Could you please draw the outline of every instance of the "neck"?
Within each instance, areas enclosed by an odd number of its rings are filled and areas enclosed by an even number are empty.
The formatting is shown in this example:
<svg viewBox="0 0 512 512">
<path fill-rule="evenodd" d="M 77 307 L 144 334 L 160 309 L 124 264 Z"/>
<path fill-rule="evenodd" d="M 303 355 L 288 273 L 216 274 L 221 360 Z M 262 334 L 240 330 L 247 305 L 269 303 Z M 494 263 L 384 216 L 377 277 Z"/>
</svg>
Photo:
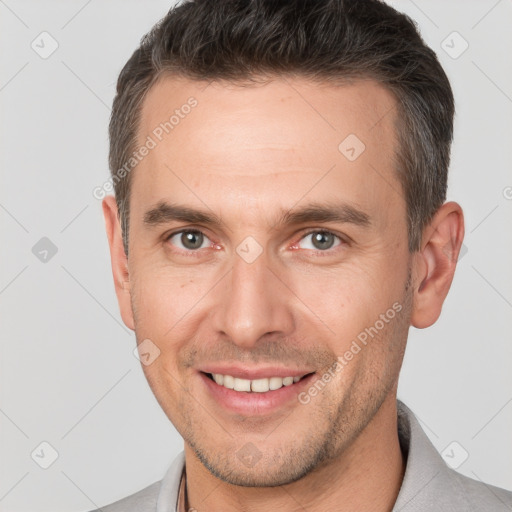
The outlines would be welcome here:
<svg viewBox="0 0 512 512">
<path fill-rule="evenodd" d="M 197 458 L 191 448 L 185 443 L 187 490 L 187 509 L 206 510 L 222 510 L 226 512 L 265 512 L 272 510 L 291 512 L 307 510 L 313 512 L 368 510 L 375 512 L 390 512 L 397 498 L 405 470 L 405 463 L 400 448 L 397 427 L 396 397 L 390 395 L 367 426 L 343 453 L 322 466 L 316 468 L 306 476 L 295 482 L 277 487 L 245 487 L 232 485 L 222 481 L 210 473 Z"/>
</svg>

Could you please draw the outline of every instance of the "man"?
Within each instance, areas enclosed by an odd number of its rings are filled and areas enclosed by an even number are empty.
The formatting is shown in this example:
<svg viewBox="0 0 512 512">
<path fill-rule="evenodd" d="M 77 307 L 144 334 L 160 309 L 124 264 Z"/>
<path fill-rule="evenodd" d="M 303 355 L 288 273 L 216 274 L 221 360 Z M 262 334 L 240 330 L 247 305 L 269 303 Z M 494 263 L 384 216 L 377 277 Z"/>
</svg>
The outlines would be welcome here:
<svg viewBox="0 0 512 512">
<path fill-rule="evenodd" d="M 452 281 L 464 233 L 462 209 L 456 202 L 445 202 L 454 109 L 451 87 L 433 52 L 424 44 L 410 19 L 377 0 L 274 1 L 202 0 L 178 5 L 147 35 L 120 74 L 110 127 L 110 165 L 116 196 L 104 198 L 103 206 L 116 291 L 124 323 L 135 332 L 145 375 L 160 405 L 185 440 L 185 447 L 162 480 L 101 510 L 108 511 L 375 511 L 511 511 L 512 493 L 475 482 L 449 469 L 430 443 L 410 410 L 395 398 L 409 327 L 425 328 L 436 322 Z"/>
</svg>

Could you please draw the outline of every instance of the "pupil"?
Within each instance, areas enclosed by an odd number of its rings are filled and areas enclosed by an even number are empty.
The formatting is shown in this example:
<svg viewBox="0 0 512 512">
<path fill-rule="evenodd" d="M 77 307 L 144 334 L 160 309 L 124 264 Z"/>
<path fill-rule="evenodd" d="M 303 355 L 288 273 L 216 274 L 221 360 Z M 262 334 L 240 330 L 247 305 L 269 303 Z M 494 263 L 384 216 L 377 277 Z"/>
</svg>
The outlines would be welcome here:
<svg viewBox="0 0 512 512">
<path fill-rule="evenodd" d="M 316 247 L 320 249 L 329 249 L 332 245 L 334 240 L 332 235 L 328 233 L 318 233 L 313 236 L 313 242 Z"/>
<path fill-rule="evenodd" d="M 202 239 L 203 235 L 198 232 L 187 232 L 182 234 L 182 242 L 184 246 L 190 249 L 196 249 L 201 247 L 203 241 Z"/>
</svg>

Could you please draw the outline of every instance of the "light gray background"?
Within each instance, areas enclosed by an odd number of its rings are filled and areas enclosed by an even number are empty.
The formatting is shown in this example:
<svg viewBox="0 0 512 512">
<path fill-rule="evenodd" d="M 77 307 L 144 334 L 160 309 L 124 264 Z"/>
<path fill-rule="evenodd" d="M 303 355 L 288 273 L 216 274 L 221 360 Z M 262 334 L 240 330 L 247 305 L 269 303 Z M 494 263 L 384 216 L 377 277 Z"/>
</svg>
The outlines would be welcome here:
<svg viewBox="0 0 512 512">
<path fill-rule="evenodd" d="M 92 189 L 107 180 L 107 127 L 117 74 L 145 32 L 171 7 L 168 1 L 98 0 L 38 1 L 0 0 L 2 59 L 0 81 L 1 122 L 0 253 L 1 356 L 0 361 L 0 510 L 9 512 L 82 511 L 117 500 L 161 478 L 173 457 L 182 449 L 182 441 L 157 404 L 134 355 L 135 337 L 122 323 L 115 297 L 100 202 L 92 197 Z M 512 268 L 509 261 L 512 250 L 512 60 L 512 1 L 398 0 L 392 4 L 415 18 L 427 43 L 436 50 L 452 82 L 458 105 L 448 198 L 459 201 L 466 213 L 466 254 L 462 257 L 441 317 L 434 327 L 421 331 L 412 328 L 398 395 L 415 411 L 438 450 L 457 462 L 470 455 L 457 470 L 471 477 L 512 490 L 512 342 Z M 60 47 L 45 60 L 30 47 L 33 40 L 42 47 L 40 32 L 48 31 Z M 42 237 L 48 237 L 59 251 L 44 264 L 31 250 Z M 37 465 L 51 454 L 40 442 L 51 443 L 59 458 L 46 470 Z M 470 46 L 459 58 L 450 57 L 460 51 L 463 43 L 456 30 Z"/>
</svg>

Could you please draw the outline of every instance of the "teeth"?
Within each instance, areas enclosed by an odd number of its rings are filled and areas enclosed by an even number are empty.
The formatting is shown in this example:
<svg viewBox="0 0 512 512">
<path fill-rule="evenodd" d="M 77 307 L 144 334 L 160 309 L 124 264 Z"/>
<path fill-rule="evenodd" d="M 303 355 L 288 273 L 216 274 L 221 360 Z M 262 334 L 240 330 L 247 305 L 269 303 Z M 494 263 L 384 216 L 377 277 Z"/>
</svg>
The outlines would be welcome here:
<svg viewBox="0 0 512 512">
<path fill-rule="evenodd" d="M 283 378 L 279 377 L 264 378 L 251 380 L 248 379 L 236 378 L 229 375 L 216 374 L 212 374 L 213 379 L 217 384 L 236 391 L 245 392 L 254 392 L 261 393 L 279 389 L 284 386 L 289 386 L 299 381 L 303 376 L 287 377 Z"/>
<path fill-rule="evenodd" d="M 250 391 L 251 389 L 251 381 L 247 379 L 235 378 L 234 379 L 234 388 L 232 388 L 236 391 Z"/>
<path fill-rule="evenodd" d="M 234 380 L 235 380 L 232 376 L 226 375 L 222 376 L 223 378 L 223 386 L 229 389 L 233 389 L 234 387 Z"/>
<path fill-rule="evenodd" d="M 252 381 L 251 382 L 251 390 L 254 392 L 265 392 L 269 391 L 269 379 L 267 378 L 264 378 L 260 379 L 256 379 Z"/>
<path fill-rule="evenodd" d="M 284 386 L 288 386 L 294 383 L 295 381 L 293 377 L 285 377 L 283 380 L 283 384 Z M 297 377 L 297 381 L 300 380 L 300 377 Z"/>
<path fill-rule="evenodd" d="M 282 387 L 283 385 L 283 379 L 278 377 L 273 377 L 269 379 L 269 386 L 270 390 L 276 390 Z"/>
</svg>

